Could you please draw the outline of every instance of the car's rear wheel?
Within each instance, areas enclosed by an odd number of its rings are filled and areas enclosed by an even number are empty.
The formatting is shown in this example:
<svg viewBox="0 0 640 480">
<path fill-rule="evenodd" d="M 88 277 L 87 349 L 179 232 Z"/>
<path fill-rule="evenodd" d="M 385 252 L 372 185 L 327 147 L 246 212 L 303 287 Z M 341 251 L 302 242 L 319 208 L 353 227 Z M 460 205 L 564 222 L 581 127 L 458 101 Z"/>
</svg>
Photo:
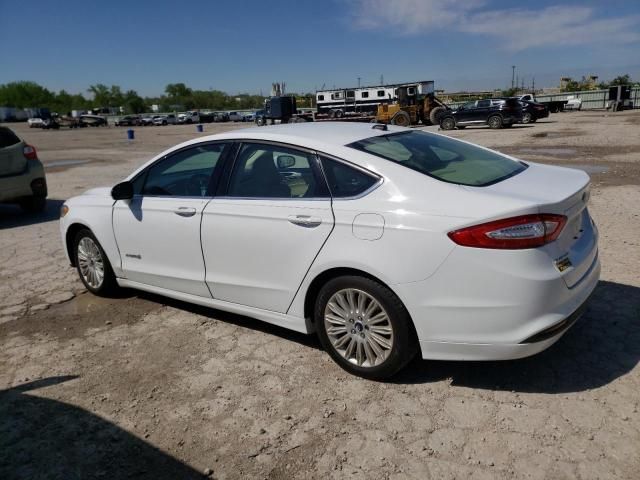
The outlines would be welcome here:
<svg viewBox="0 0 640 480">
<path fill-rule="evenodd" d="M 316 300 L 314 314 L 320 341 L 333 360 L 350 373 L 369 379 L 382 380 L 393 376 L 413 358 L 417 351 L 417 341 L 409 314 L 400 300 L 390 289 L 376 281 L 365 277 L 355 276 L 343 276 L 331 280 L 322 287 Z"/>
<path fill-rule="evenodd" d="M 487 122 L 490 128 L 495 129 L 499 129 L 503 126 L 501 117 L 497 115 L 494 115 L 489 118 Z"/>
<path fill-rule="evenodd" d="M 532 117 L 531 113 L 528 112 L 523 114 L 522 121 L 523 124 L 527 124 L 532 122 Z"/>
<path fill-rule="evenodd" d="M 19 204 L 23 211 L 30 213 L 38 213 L 44 211 L 46 204 L 46 198 L 41 196 L 30 196 L 32 197 L 25 198 L 20 201 Z"/>
<path fill-rule="evenodd" d="M 103 249 L 91 231 L 87 229 L 83 229 L 76 234 L 74 241 L 74 247 L 75 263 L 81 280 L 87 289 L 93 293 L 101 296 L 109 294 L 116 290 L 117 284 L 115 276 L 108 259 Z"/>
<path fill-rule="evenodd" d="M 455 128 L 456 127 L 456 123 L 454 119 L 450 117 L 449 117 L 442 119 L 440 123 L 440 127 L 444 130 L 451 130 Z"/>
</svg>

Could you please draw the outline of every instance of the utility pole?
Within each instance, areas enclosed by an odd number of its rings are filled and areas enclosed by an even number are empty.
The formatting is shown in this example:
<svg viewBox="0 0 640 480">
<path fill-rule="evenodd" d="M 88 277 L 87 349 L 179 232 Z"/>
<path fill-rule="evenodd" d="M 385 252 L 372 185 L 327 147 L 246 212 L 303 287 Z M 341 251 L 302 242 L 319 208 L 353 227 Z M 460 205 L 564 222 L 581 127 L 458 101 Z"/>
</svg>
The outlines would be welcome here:
<svg viewBox="0 0 640 480">
<path fill-rule="evenodd" d="M 358 83 L 358 88 L 360 88 L 361 84 L 361 77 L 357 77 Z"/>
<path fill-rule="evenodd" d="M 512 75 L 511 88 L 514 89 L 514 85 L 515 73 L 516 66 L 514 65 L 512 65 Z"/>
<path fill-rule="evenodd" d="M 533 77 L 532 80 L 532 94 L 535 94 L 535 77 Z"/>
<path fill-rule="evenodd" d="M 518 75 L 516 75 L 515 86 L 516 90 L 518 89 L 519 83 L 519 79 Z"/>
<path fill-rule="evenodd" d="M 380 80 L 380 85 L 384 85 L 384 77 L 381 73 Z"/>
</svg>

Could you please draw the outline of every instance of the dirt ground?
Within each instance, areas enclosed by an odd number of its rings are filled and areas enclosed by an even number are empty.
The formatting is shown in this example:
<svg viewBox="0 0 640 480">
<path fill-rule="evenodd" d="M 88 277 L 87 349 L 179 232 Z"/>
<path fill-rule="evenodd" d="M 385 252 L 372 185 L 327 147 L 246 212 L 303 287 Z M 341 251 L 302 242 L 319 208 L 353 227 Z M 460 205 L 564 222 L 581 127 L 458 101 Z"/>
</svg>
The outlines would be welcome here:
<svg viewBox="0 0 640 480">
<path fill-rule="evenodd" d="M 294 333 L 247 318 L 135 292 L 123 292 L 120 298 L 100 299 L 86 293 L 64 257 L 58 231 L 58 210 L 64 200 L 91 187 L 113 184 L 160 150 L 198 135 L 194 126 L 138 127 L 134 142 L 127 141 L 125 130 L 113 127 L 54 131 L 30 130 L 24 125 L 9 125 L 36 147 L 47 168 L 50 198 L 46 213 L 28 217 L 12 206 L 0 206 L 0 479 L 238 478 L 487 479 L 638 478 L 640 455 L 640 112 L 583 112 L 552 114 L 548 120 L 507 130 L 472 128 L 447 133 L 530 160 L 583 168 L 593 176 L 591 212 L 600 230 L 602 278 L 585 316 L 552 348 L 534 357 L 517 361 L 476 363 L 415 361 L 391 383 L 369 382 L 346 374 L 321 350 L 316 338 Z M 244 126 L 240 124 L 205 125 L 205 134 Z"/>
</svg>

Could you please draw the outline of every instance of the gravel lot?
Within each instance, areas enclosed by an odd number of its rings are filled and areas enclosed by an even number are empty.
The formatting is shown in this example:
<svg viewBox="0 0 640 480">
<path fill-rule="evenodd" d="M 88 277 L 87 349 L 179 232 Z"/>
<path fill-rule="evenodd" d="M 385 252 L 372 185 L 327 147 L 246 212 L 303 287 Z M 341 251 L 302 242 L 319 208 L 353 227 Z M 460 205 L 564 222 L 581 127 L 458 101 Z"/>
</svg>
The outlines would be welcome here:
<svg viewBox="0 0 640 480">
<path fill-rule="evenodd" d="M 57 215 L 62 201 L 91 187 L 113 184 L 160 150 L 198 135 L 194 126 L 138 127 L 135 141 L 127 142 L 125 128 L 94 128 L 54 131 L 29 130 L 25 125 L 9 125 L 36 147 L 46 167 L 51 197 L 46 213 L 28 217 L 12 206 L 0 206 L 0 478 L 108 478 L 398 478 L 434 479 L 461 478 L 638 478 L 640 459 L 640 112 L 584 112 L 553 114 L 548 120 L 499 132 L 477 127 L 447 133 L 530 160 L 584 168 L 593 176 L 591 211 L 599 227 L 603 278 L 584 317 L 554 347 L 534 357 L 512 362 L 473 363 L 416 361 L 391 384 L 366 381 L 345 374 L 320 350 L 318 340 L 242 317 L 135 292 L 124 292 L 120 298 L 102 299 L 85 294 L 74 270 L 67 266 L 59 237 Z M 240 124 L 206 124 L 205 134 L 244 126 Z"/>
</svg>

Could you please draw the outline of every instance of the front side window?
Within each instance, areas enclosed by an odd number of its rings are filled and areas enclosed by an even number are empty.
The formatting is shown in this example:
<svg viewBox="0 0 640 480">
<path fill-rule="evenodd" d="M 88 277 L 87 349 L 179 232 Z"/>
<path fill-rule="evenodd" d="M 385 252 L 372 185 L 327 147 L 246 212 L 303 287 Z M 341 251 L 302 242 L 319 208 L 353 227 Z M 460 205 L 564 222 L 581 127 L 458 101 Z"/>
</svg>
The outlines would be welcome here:
<svg viewBox="0 0 640 480">
<path fill-rule="evenodd" d="M 468 102 L 465 104 L 463 106 L 464 109 L 471 109 L 475 108 L 476 104 L 476 102 L 474 101 L 470 102 Z"/>
<path fill-rule="evenodd" d="M 210 195 L 210 185 L 212 176 L 225 148 L 225 144 L 206 144 L 189 148 L 170 155 L 149 167 L 145 173 L 134 180 L 134 192 L 146 196 L 203 197 Z"/>
<path fill-rule="evenodd" d="M 484 186 L 491 185 L 518 174 L 526 169 L 527 165 L 490 151 L 443 136 L 433 135 L 423 132 L 413 131 L 374 137 L 352 143 L 349 147 L 380 157 L 445 182 L 470 186 Z"/>
<path fill-rule="evenodd" d="M 327 196 L 326 186 L 317 179 L 313 166 L 314 158 L 313 154 L 277 145 L 253 143 L 247 143 L 242 146 L 234 166 L 229 185 L 228 195 L 234 197 L 261 198 L 315 198 Z"/>
<path fill-rule="evenodd" d="M 362 194 L 368 190 L 379 181 L 378 177 L 366 173 L 356 168 L 322 155 L 320 157 L 322 165 L 329 187 L 332 197 L 337 198 L 354 197 Z"/>
<path fill-rule="evenodd" d="M 490 107 L 491 103 L 491 100 L 482 100 L 477 102 L 479 103 L 477 104 L 478 108 L 485 108 Z"/>
</svg>

